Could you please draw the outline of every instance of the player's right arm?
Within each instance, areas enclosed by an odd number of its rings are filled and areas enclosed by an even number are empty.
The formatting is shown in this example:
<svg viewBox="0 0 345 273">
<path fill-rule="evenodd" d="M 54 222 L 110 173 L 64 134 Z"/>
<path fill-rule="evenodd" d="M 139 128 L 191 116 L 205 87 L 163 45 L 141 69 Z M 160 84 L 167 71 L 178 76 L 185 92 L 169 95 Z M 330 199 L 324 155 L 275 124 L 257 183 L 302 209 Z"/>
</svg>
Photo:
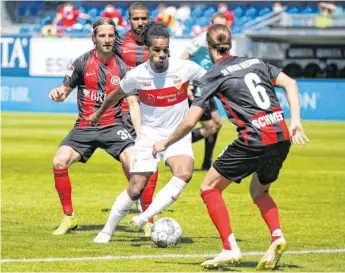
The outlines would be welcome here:
<svg viewBox="0 0 345 273">
<path fill-rule="evenodd" d="M 49 93 L 49 98 L 54 101 L 59 102 L 63 102 L 69 95 L 76 86 L 81 84 L 82 78 L 83 78 L 82 73 L 82 61 L 80 56 L 79 58 L 75 60 L 71 66 L 68 69 L 66 73 L 64 78 L 63 83 L 60 87 L 52 89 Z"/>
<path fill-rule="evenodd" d="M 134 129 L 135 127 L 136 135 L 138 136 L 140 135 L 141 125 L 141 115 L 140 108 L 137 96 L 136 95 L 132 95 L 127 97 L 127 101 L 129 106 L 131 118 L 133 123 Z"/>
<path fill-rule="evenodd" d="M 289 130 L 290 135 L 291 139 L 294 144 L 303 144 L 306 142 L 308 143 L 309 141 L 304 132 L 300 116 L 300 103 L 298 86 L 296 80 L 291 78 L 283 72 L 280 72 L 275 80 L 275 85 L 284 89 L 287 97 L 290 109 L 291 118 L 291 122 Z"/>
<path fill-rule="evenodd" d="M 73 88 L 63 85 L 57 88 L 52 89 L 49 93 L 49 98 L 54 101 L 58 102 L 62 102 L 66 99 L 73 89 Z"/>
</svg>

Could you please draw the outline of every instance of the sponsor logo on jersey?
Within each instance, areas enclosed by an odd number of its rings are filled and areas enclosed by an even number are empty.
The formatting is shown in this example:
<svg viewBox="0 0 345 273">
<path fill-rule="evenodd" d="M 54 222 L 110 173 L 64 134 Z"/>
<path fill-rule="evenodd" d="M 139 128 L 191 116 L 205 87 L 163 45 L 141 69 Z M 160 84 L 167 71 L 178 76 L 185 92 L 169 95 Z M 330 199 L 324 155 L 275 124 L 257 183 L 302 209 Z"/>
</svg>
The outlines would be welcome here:
<svg viewBox="0 0 345 273">
<path fill-rule="evenodd" d="M 92 101 L 100 102 L 103 103 L 107 95 L 107 94 L 97 91 L 90 90 L 86 89 L 83 89 L 83 93 L 86 98 Z"/>
<path fill-rule="evenodd" d="M 194 96 L 197 97 L 201 97 L 201 96 L 203 92 L 202 88 L 198 87 L 197 86 Z"/>
<path fill-rule="evenodd" d="M 145 94 L 146 97 L 148 102 L 151 104 L 154 104 L 155 100 L 155 96 L 152 94 Z"/>
</svg>

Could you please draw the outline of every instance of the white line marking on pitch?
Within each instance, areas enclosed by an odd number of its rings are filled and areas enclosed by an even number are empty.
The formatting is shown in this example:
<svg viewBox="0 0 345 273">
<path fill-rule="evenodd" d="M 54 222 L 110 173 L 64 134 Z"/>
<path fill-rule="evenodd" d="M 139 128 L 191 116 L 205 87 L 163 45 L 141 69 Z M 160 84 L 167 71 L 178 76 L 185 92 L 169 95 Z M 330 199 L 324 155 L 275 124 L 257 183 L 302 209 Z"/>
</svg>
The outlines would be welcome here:
<svg viewBox="0 0 345 273">
<path fill-rule="evenodd" d="M 69 258 L 65 257 L 65 258 L 61 257 L 55 258 L 41 258 L 19 259 L 1 259 L 0 262 L 3 263 L 14 263 L 37 262 L 59 262 L 72 261 L 107 260 L 115 260 L 138 259 L 149 259 L 172 258 L 194 258 L 211 257 L 216 255 L 216 253 L 211 254 L 173 254 L 151 255 L 143 255 L 121 256 L 112 256 L 90 257 L 81 257 Z M 286 251 L 285 254 L 295 254 L 299 255 L 303 254 L 324 253 L 344 253 L 345 249 L 322 249 L 318 250 L 304 250 Z M 247 252 L 241 254 L 244 256 L 251 256 L 262 255 L 266 252 Z"/>
</svg>

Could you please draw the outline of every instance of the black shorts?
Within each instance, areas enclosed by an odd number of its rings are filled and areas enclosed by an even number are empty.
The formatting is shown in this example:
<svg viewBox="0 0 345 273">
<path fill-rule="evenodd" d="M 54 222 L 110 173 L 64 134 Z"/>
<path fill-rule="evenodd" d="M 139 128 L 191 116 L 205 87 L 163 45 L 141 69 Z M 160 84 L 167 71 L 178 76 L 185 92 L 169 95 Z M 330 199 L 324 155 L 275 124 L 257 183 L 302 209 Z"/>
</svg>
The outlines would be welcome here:
<svg viewBox="0 0 345 273">
<path fill-rule="evenodd" d="M 125 126 L 121 123 L 112 126 L 100 128 L 73 128 L 70 132 L 61 143 L 60 146 L 68 146 L 72 148 L 80 154 L 81 156 L 80 162 L 86 163 L 98 147 L 104 150 L 114 158 L 119 161 L 119 157 L 123 150 L 128 147 L 134 144 L 134 140 L 127 130 Z"/>
<path fill-rule="evenodd" d="M 237 183 L 240 183 L 242 179 L 256 172 L 258 176 L 260 183 L 264 185 L 274 182 L 278 177 L 280 169 L 288 154 L 291 145 L 290 141 L 284 141 L 276 144 L 260 147 L 248 147 L 235 141 L 233 144 L 229 145 L 213 164 L 213 166 L 221 175 L 230 180 Z"/>
<path fill-rule="evenodd" d="M 124 125 L 129 133 L 130 133 L 134 140 L 136 137 L 136 132 L 132 122 L 132 120 L 129 112 L 122 112 L 122 120 L 124 124 Z"/>
</svg>

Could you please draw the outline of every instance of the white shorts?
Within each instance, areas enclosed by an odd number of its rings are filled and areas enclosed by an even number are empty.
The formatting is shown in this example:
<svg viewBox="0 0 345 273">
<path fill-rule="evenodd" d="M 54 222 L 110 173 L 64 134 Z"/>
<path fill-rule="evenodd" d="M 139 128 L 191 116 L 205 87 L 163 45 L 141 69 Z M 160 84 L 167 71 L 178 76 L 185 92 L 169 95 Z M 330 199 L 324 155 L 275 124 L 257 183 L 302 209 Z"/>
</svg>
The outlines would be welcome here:
<svg viewBox="0 0 345 273">
<path fill-rule="evenodd" d="M 190 134 L 185 137 L 179 141 L 175 143 L 170 146 L 164 151 L 158 154 L 156 158 L 153 157 L 152 152 L 154 143 L 166 139 L 168 135 L 156 135 L 148 137 L 147 135 L 141 133 L 139 137 L 136 140 L 132 156 L 131 155 L 130 173 L 146 172 L 150 172 L 154 173 L 157 169 L 159 162 L 163 158 L 165 162 L 171 157 L 179 155 L 183 155 L 190 156 L 194 161 L 194 156 L 192 148 L 191 138 Z"/>
</svg>

